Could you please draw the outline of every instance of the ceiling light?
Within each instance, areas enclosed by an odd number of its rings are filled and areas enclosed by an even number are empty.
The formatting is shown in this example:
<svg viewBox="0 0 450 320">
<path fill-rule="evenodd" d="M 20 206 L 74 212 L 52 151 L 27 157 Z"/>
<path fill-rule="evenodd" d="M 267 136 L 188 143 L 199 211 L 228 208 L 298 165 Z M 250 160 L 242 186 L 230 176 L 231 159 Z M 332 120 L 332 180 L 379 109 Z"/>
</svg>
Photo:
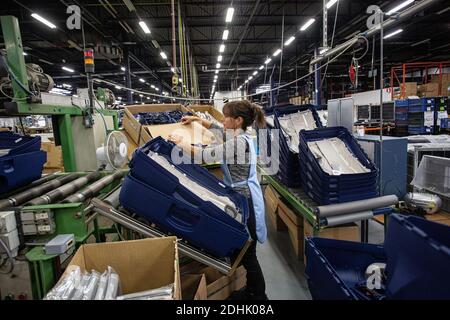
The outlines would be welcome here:
<svg viewBox="0 0 450 320">
<path fill-rule="evenodd" d="M 248 80 L 252 80 L 253 78 L 253 76 L 249 76 Z"/>
<path fill-rule="evenodd" d="M 155 86 L 153 84 L 149 86 L 152 88 L 155 89 Z"/>
<path fill-rule="evenodd" d="M 253 74 L 254 76 L 258 74 L 258 71 L 254 71 Z"/>
<path fill-rule="evenodd" d="M 46 19 L 35 13 L 32 13 L 31 16 L 42 23 L 46 25 L 52 29 L 55 29 L 56 27 L 55 25 Z"/>
<path fill-rule="evenodd" d="M 233 7 L 229 7 L 231 8 L 228 8 L 226 15 L 225 22 L 229 23 L 230 22 L 232 21 L 233 16 L 234 12 L 234 8 Z"/>
<path fill-rule="evenodd" d="M 244 83 L 247 84 L 249 82 L 248 78 L 247 81 L 246 79 Z"/>
<path fill-rule="evenodd" d="M 268 64 L 271 62 L 271 58 L 268 58 L 264 63 L 267 65 Z"/>
<path fill-rule="evenodd" d="M 216 75 L 215 74 L 214 79 L 217 79 L 219 77 Z"/>
<path fill-rule="evenodd" d="M 296 37 L 292 36 L 283 44 L 286 46 L 290 45 L 295 39 L 295 38 Z"/>
<path fill-rule="evenodd" d="M 40 61 L 49 65 L 53 65 L 55 64 L 51 62 L 44 59 L 37 59 Z"/>
<path fill-rule="evenodd" d="M 182 78 L 181 79 L 180 77 L 179 82 L 182 83 Z"/>
<path fill-rule="evenodd" d="M 219 53 L 223 53 L 225 50 L 225 45 L 223 44 L 221 44 L 219 48 Z"/>
<path fill-rule="evenodd" d="M 125 67 L 121 67 L 122 72 L 123 71 L 126 71 L 126 68 Z"/>
<path fill-rule="evenodd" d="M 218 74 L 219 72 L 219 70 L 215 70 L 215 74 Z"/>
<path fill-rule="evenodd" d="M 145 83 L 145 80 L 141 78 L 138 80 L 143 83 Z"/>
<path fill-rule="evenodd" d="M 145 32 L 143 33 L 150 34 L 151 32 L 147 25 L 144 21 L 140 21 L 139 24 L 142 29 Z"/>
<path fill-rule="evenodd" d="M 214 79 L 213 82 L 216 83 L 217 81 L 217 79 Z"/>
<path fill-rule="evenodd" d="M 218 62 L 221 62 L 222 60 L 222 55 L 219 55 L 217 59 Z"/>
<path fill-rule="evenodd" d="M 383 37 L 385 38 L 382 39 L 387 39 L 404 31 L 402 30 L 404 29 L 399 29 L 395 31 L 391 33 L 390 33 Z"/>
<path fill-rule="evenodd" d="M 450 10 L 450 7 L 448 7 L 444 9 L 437 12 L 438 16 L 439 15 L 446 12 Z"/>
<path fill-rule="evenodd" d="M 224 30 L 222 38 L 222 40 L 227 40 L 228 39 L 229 31 L 230 30 Z"/>
<path fill-rule="evenodd" d="M 331 0 L 327 2 L 326 7 L 328 9 L 329 9 L 335 4 L 339 1 L 337 0 Z"/>
<path fill-rule="evenodd" d="M 146 99 L 148 100 L 152 99 L 151 98 L 147 96 Z"/>
<path fill-rule="evenodd" d="M 143 95 L 141 94 L 138 96 L 143 97 Z"/>
<path fill-rule="evenodd" d="M 119 90 L 121 89 L 121 87 L 116 85 L 115 88 Z M 120 96 L 119 98 L 121 98 Z"/>
<path fill-rule="evenodd" d="M 417 46 L 421 44 L 429 42 L 431 39 L 430 38 L 423 40 L 412 44 L 409 46 L 413 47 Z"/>
<path fill-rule="evenodd" d="M 23 55 L 25 56 L 29 55 L 25 52 L 23 52 Z"/>
<path fill-rule="evenodd" d="M 264 65 L 262 65 L 259 67 L 259 71 L 260 70 L 264 69 Z"/>
<path fill-rule="evenodd" d="M 75 71 L 73 69 L 65 67 L 64 65 L 62 68 L 62 69 L 66 71 L 74 73 L 73 72 Z"/>
<path fill-rule="evenodd" d="M 221 63 L 217 63 L 216 65 L 216 69 L 219 69 L 221 65 L 219 64 Z"/>
<path fill-rule="evenodd" d="M 165 52 L 161 51 L 160 53 L 161 57 L 165 60 L 167 59 L 167 54 L 166 56 Z"/>
<path fill-rule="evenodd" d="M 300 31 L 304 31 L 312 25 L 315 21 L 315 19 L 313 18 L 309 19 L 300 29 Z"/>
<path fill-rule="evenodd" d="M 172 73 L 175 73 L 175 70 L 172 66 L 171 69 L 170 69 Z"/>
<path fill-rule="evenodd" d="M 279 55 L 280 54 L 282 50 L 281 49 L 277 49 L 273 54 L 274 57 Z"/>
<path fill-rule="evenodd" d="M 403 8 L 414 2 L 414 0 L 408 0 L 401 3 L 392 9 L 390 10 L 385 14 L 390 15 L 391 15 L 396 12 L 397 12 Z"/>
<path fill-rule="evenodd" d="M 159 88 L 155 87 L 155 90 L 158 91 L 159 91 Z"/>
<path fill-rule="evenodd" d="M 123 98 L 119 96 L 120 97 L 117 97 L 118 100 L 122 100 Z"/>
</svg>

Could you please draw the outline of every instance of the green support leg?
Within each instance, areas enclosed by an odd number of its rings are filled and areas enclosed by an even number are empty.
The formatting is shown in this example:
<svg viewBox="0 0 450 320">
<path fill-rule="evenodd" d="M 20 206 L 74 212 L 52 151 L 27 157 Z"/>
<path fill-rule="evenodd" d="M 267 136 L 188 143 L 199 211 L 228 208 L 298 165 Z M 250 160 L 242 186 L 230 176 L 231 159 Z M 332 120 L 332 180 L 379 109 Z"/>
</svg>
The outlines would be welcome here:
<svg viewBox="0 0 450 320">
<path fill-rule="evenodd" d="M 75 172 L 77 171 L 75 155 L 75 149 L 73 143 L 72 128 L 71 117 L 68 113 L 62 116 L 58 116 L 58 122 L 59 126 L 61 143 L 63 160 L 64 164 L 64 168 L 66 172 Z"/>
</svg>

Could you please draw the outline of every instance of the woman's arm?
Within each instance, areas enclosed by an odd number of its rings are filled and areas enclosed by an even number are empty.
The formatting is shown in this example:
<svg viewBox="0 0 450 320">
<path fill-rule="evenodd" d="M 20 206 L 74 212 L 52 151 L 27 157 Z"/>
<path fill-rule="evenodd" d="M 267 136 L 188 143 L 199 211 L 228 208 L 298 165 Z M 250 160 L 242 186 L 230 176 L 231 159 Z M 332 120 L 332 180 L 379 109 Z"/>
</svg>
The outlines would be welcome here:
<svg viewBox="0 0 450 320">
<path fill-rule="evenodd" d="M 195 121 L 200 122 L 202 126 L 208 129 L 210 128 L 212 123 L 209 121 L 205 119 L 203 119 L 197 116 L 186 116 L 181 119 L 181 123 L 186 125 L 190 123 Z"/>
</svg>

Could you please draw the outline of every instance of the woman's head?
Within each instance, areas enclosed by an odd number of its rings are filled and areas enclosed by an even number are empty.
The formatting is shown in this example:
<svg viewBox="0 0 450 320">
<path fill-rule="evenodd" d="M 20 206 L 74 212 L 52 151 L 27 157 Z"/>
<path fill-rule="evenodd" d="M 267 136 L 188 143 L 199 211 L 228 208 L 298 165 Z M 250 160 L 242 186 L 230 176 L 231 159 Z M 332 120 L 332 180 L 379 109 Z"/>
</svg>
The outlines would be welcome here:
<svg viewBox="0 0 450 320">
<path fill-rule="evenodd" d="M 265 127 L 265 120 L 264 113 L 260 107 L 255 104 L 253 104 L 247 100 L 240 101 L 234 101 L 226 103 L 223 108 L 223 113 L 225 117 L 223 121 L 224 127 L 226 129 L 241 129 L 245 130 L 254 123 L 258 126 L 256 127 L 261 128 Z"/>
</svg>

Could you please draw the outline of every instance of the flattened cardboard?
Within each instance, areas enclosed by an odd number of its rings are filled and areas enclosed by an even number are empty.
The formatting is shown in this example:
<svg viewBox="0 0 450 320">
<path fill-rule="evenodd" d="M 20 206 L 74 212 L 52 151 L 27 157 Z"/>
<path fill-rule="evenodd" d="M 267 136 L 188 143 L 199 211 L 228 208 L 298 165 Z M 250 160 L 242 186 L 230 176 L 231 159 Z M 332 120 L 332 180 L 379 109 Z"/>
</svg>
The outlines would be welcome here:
<svg viewBox="0 0 450 320">
<path fill-rule="evenodd" d="M 73 269 L 78 266 L 83 270 L 91 271 L 93 269 L 102 272 L 110 265 L 119 275 L 123 294 L 134 293 L 159 288 L 174 283 L 174 299 L 181 299 L 180 272 L 179 273 L 178 252 L 176 242 L 176 237 L 167 237 L 163 238 L 158 238 L 127 241 L 89 244 L 82 245 L 78 250 L 70 262 L 63 276 L 67 275 Z"/>
</svg>

